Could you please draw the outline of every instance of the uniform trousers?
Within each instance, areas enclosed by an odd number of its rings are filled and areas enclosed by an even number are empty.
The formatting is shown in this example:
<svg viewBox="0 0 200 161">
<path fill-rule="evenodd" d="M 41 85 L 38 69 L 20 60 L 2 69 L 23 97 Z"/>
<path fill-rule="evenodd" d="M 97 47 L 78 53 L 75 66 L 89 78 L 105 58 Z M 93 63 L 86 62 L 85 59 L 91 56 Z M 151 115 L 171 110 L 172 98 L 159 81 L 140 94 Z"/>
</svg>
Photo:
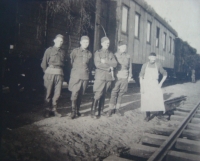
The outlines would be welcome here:
<svg viewBox="0 0 200 161">
<path fill-rule="evenodd" d="M 57 105 L 57 102 L 60 96 L 61 90 L 62 89 L 63 77 L 62 75 L 51 74 L 45 73 L 44 78 L 44 85 L 46 89 L 46 96 L 45 101 L 49 104 L 52 99 L 52 105 L 55 106 Z"/>
<path fill-rule="evenodd" d="M 111 81 L 101 80 L 95 80 L 93 88 L 94 94 L 94 98 L 95 100 L 99 100 L 101 97 L 105 99 L 105 95 L 108 90 L 110 89 L 111 85 Z"/>
<path fill-rule="evenodd" d="M 80 103 L 81 100 L 82 95 L 84 94 L 87 87 L 88 81 L 88 80 L 77 79 L 75 78 L 70 78 L 69 84 L 69 88 L 68 89 L 72 92 L 71 96 L 71 100 L 73 101 L 76 100 L 80 100 L 80 101 L 77 102 Z M 79 106 L 78 104 L 77 106 Z"/>
<path fill-rule="evenodd" d="M 119 79 L 115 80 L 114 87 L 112 90 L 111 94 L 110 103 L 111 104 L 115 105 L 117 104 L 121 104 L 122 97 L 127 90 L 128 86 L 128 82 L 127 78 L 117 78 Z"/>
</svg>

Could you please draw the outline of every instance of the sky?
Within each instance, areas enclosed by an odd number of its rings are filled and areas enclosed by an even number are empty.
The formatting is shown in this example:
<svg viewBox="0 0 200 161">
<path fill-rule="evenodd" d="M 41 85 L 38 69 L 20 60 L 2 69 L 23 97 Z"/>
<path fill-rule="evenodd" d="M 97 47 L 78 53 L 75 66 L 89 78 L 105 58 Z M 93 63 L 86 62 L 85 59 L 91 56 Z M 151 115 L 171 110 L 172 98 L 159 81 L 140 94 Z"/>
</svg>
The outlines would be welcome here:
<svg viewBox="0 0 200 161">
<path fill-rule="evenodd" d="M 197 53 L 200 54 L 200 0 L 145 0 L 149 5 L 153 7 L 155 11 L 171 25 L 178 33 L 178 37 L 179 37 L 185 41 L 186 41 L 193 47 L 197 49 Z"/>
</svg>

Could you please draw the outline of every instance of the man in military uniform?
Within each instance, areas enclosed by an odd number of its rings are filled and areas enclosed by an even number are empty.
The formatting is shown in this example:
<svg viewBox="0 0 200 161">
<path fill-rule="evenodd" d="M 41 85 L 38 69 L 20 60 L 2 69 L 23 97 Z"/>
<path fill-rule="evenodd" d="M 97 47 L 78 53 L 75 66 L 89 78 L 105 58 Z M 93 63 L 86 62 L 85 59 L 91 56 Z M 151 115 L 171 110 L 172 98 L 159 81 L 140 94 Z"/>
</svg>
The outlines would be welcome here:
<svg viewBox="0 0 200 161">
<path fill-rule="evenodd" d="M 118 63 L 116 68 L 115 71 L 116 79 L 114 84 L 114 88 L 112 89 L 110 101 L 109 105 L 109 109 L 108 116 L 110 117 L 116 108 L 116 114 L 121 115 L 119 108 L 121 107 L 121 103 L 122 97 L 127 90 L 128 86 L 128 82 L 131 81 L 132 75 L 132 70 L 131 66 L 130 55 L 126 53 L 127 46 L 125 41 L 120 41 L 118 45 L 118 50 L 116 54 L 115 52 L 115 56 Z"/>
<path fill-rule="evenodd" d="M 54 46 L 52 47 L 50 47 L 45 51 L 44 56 L 42 61 L 41 66 L 45 74 L 44 75 L 44 85 L 46 89 L 46 96 L 45 100 L 47 105 L 50 107 L 46 109 L 46 110 L 45 116 L 48 117 L 52 112 L 55 116 L 60 117 L 62 115 L 57 112 L 57 102 L 60 96 L 61 91 L 62 87 L 63 79 L 63 72 L 64 60 L 65 56 L 64 52 L 61 48 L 61 47 L 63 43 L 63 36 L 59 34 L 58 34 L 53 41 L 54 41 Z M 51 105 L 52 103 L 52 107 Z"/>
<path fill-rule="evenodd" d="M 113 68 L 117 66 L 117 62 L 113 54 L 108 50 L 109 44 L 110 46 L 110 41 L 107 37 L 103 37 L 101 40 L 101 43 L 102 49 L 99 50 L 95 52 L 94 57 L 94 63 L 96 67 L 95 76 L 95 80 L 93 88 L 94 94 L 94 98 L 93 103 L 91 109 L 91 117 L 94 117 L 99 101 L 99 100 L 101 101 L 100 103 L 101 107 L 98 108 L 98 114 L 97 118 L 100 117 L 101 113 L 101 109 L 103 106 L 105 99 L 105 95 L 108 90 L 110 87 L 113 80 L 112 76 Z"/>
<path fill-rule="evenodd" d="M 89 73 L 91 68 L 92 62 L 91 64 L 92 56 L 91 52 L 87 50 L 87 48 L 89 44 L 89 37 L 87 36 L 82 36 L 81 39 L 80 44 L 82 45 L 78 48 L 74 49 L 70 55 L 72 68 L 70 78 L 69 84 L 69 88 L 68 89 L 72 92 L 71 97 L 72 105 L 71 114 L 71 118 L 73 119 L 77 116 L 81 116 L 80 112 L 79 111 L 80 108 L 82 95 L 84 94 L 88 83 L 89 77 Z"/>
</svg>

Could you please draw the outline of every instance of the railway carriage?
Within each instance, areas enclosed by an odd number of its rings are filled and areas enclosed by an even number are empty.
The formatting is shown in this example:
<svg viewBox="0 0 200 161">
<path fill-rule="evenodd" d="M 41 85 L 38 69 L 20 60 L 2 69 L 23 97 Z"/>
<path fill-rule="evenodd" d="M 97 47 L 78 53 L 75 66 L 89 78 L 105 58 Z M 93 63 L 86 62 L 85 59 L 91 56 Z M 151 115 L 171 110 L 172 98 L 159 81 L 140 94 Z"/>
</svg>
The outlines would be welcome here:
<svg viewBox="0 0 200 161">
<path fill-rule="evenodd" d="M 131 56 L 133 77 L 138 83 L 138 77 L 142 64 L 147 62 L 149 52 L 154 52 L 158 55 L 158 60 L 168 72 L 168 78 L 176 73 L 181 76 L 188 70 L 183 61 L 183 51 L 186 55 L 190 50 L 192 54 L 194 50 L 188 44 L 179 39 L 176 31 L 162 18 L 143 0 L 88 0 L 91 4 L 89 13 L 87 14 L 91 16 L 89 24 L 93 27 L 87 29 L 87 32 L 81 32 L 81 27 L 82 21 L 79 7 L 82 5 L 72 5 L 72 6 L 70 11 L 73 17 L 73 23 L 70 24 L 66 18 L 66 13 L 57 13 L 52 16 L 48 14 L 49 8 L 46 1 L 36 1 L 7 0 L 6 3 L 7 8 L 4 12 L 6 25 L 2 37 L 6 38 L 3 45 L 5 52 L 10 44 L 13 44 L 16 51 L 16 53 L 23 53 L 27 56 L 30 56 L 36 58 L 40 61 L 46 48 L 52 44 L 53 37 L 58 33 L 65 35 L 65 42 L 63 46 L 67 54 L 68 58 L 71 50 L 79 46 L 79 40 L 82 34 L 87 34 L 90 38 L 90 43 L 89 50 L 94 52 L 100 48 L 100 39 L 106 34 L 111 41 L 110 48 L 111 52 L 116 52 L 118 43 L 122 39 L 128 42 L 128 52 Z M 68 81 L 70 74 L 69 59 L 66 63 L 65 72 L 65 80 Z M 91 83 L 93 77 L 94 73 L 93 71 L 91 74 Z M 5 56 L 8 53 L 4 52 Z"/>
<path fill-rule="evenodd" d="M 148 55 L 150 52 L 154 52 L 157 54 L 158 60 L 168 71 L 171 75 L 173 73 L 175 52 L 174 40 L 178 35 L 176 31 L 163 19 L 144 1 L 138 0 L 111 0 L 109 1 L 104 1 L 104 3 L 108 3 L 109 9 L 107 12 L 106 8 L 102 11 L 101 9 L 97 14 L 102 15 L 107 14 L 107 22 L 105 25 L 105 19 L 103 22 L 102 18 L 96 18 L 97 24 L 101 24 L 101 20 L 102 20 L 108 34 L 108 36 L 111 40 L 111 45 L 110 47 L 112 51 L 116 51 L 117 44 L 119 40 L 124 40 L 128 42 L 128 52 L 131 56 L 132 60 L 132 68 L 134 79 L 138 80 L 138 75 L 142 64 L 148 60 Z M 97 43 L 99 38 L 102 33 L 101 31 L 97 32 L 102 28 L 96 28 L 97 35 L 95 35 L 96 41 Z M 102 4 L 102 1 L 99 1 L 98 7 Z M 103 13 L 100 13 L 101 10 Z"/>
<path fill-rule="evenodd" d="M 186 79 L 190 80 L 191 72 L 191 70 L 196 68 L 196 66 L 194 60 L 190 60 L 190 64 L 188 64 L 188 60 L 190 59 L 190 56 L 195 56 L 196 54 L 196 49 L 195 49 L 192 47 L 186 42 L 179 38 L 176 38 L 175 41 L 175 47 L 176 45 L 175 52 L 174 69 L 174 71 L 176 78 L 180 80 L 181 79 Z"/>
</svg>

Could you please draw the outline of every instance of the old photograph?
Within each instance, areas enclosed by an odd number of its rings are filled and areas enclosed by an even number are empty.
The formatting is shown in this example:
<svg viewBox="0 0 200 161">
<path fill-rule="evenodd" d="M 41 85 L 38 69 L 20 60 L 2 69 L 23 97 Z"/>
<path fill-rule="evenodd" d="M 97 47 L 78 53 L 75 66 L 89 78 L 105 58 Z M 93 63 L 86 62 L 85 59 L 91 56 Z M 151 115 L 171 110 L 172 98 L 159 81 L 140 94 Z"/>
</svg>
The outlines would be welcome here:
<svg viewBox="0 0 200 161">
<path fill-rule="evenodd" d="M 1 29 L 2 98 L 1 115 L 1 141 L 0 160 L 5 161 L 200 161 L 200 0 L 1 0 L 0 7 L 2 24 Z"/>
</svg>

